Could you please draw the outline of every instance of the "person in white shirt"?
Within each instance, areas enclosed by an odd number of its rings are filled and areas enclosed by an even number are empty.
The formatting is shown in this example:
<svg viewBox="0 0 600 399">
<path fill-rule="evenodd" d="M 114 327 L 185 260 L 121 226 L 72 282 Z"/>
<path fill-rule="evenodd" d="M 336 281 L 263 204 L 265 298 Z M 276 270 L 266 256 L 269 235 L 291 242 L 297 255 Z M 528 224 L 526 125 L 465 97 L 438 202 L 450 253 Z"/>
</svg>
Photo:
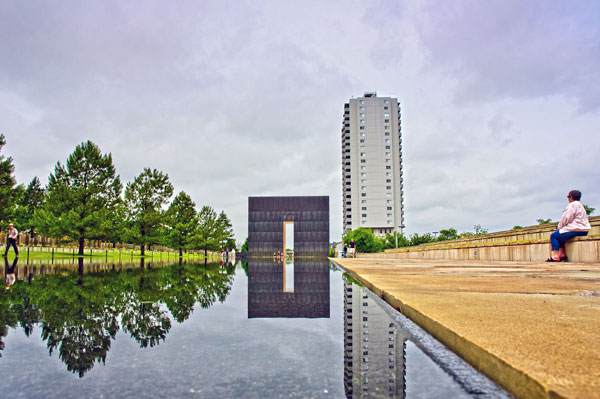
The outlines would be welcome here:
<svg viewBox="0 0 600 399">
<path fill-rule="evenodd" d="M 586 210 L 580 201 L 581 196 L 581 192 L 577 190 L 571 190 L 567 197 L 569 203 L 562 216 L 558 224 L 556 232 L 551 233 L 550 240 L 552 251 L 552 257 L 545 260 L 548 262 L 562 262 L 568 260 L 565 249 L 565 243 L 576 236 L 586 236 L 591 227 L 588 218 Z"/>
<path fill-rule="evenodd" d="M 6 257 L 10 248 L 11 244 L 13 246 L 15 253 L 17 257 L 19 256 L 18 251 L 17 245 L 16 244 L 16 240 L 18 233 L 18 231 L 14 227 L 12 223 L 11 224 L 10 222 L 9 227 L 7 242 L 6 249 L 4 255 L 4 257 Z"/>
</svg>

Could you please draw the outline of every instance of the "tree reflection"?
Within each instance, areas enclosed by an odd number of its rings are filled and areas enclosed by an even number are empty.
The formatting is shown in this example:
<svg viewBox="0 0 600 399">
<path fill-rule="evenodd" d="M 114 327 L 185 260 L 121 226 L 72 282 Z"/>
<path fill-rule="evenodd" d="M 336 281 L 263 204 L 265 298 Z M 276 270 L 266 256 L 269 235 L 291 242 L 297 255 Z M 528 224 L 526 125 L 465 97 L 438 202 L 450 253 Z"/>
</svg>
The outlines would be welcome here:
<svg viewBox="0 0 600 399">
<path fill-rule="evenodd" d="M 126 309 L 122 316 L 123 324 L 123 329 L 129 332 L 132 337 L 139 343 L 141 347 L 152 347 L 158 344 L 161 340 L 165 340 L 167 334 L 171 327 L 171 322 L 166 312 L 160 309 L 160 305 L 153 303 L 136 303 Z"/>
<path fill-rule="evenodd" d="M 144 270 L 144 264 L 142 261 L 141 268 L 141 273 L 137 274 L 133 280 L 137 280 L 137 284 L 133 284 L 133 288 L 132 292 L 122 314 L 123 329 L 128 332 L 139 343 L 141 347 L 152 347 L 158 344 L 161 340 L 165 340 L 167 334 L 171 327 L 171 322 L 166 312 L 162 310 L 159 304 L 163 295 L 164 287 L 164 279 L 157 275 L 151 270 Z"/>
<path fill-rule="evenodd" d="M 57 350 L 60 358 L 67 366 L 68 370 L 76 373 L 81 377 L 94 366 L 95 362 L 105 362 L 111 343 L 119 329 L 117 315 L 106 305 L 111 303 L 109 286 L 112 280 L 104 275 L 83 275 L 83 262 L 80 258 L 77 273 L 70 273 L 60 276 L 44 276 L 38 285 L 35 279 L 31 285 L 34 290 L 33 295 L 39 295 L 38 302 L 42 319 L 42 337 L 46 342 L 50 354 Z M 40 288 L 48 290 L 45 294 L 38 292 Z"/>
<path fill-rule="evenodd" d="M 22 327 L 25 334 L 28 338 L 32 334 L 34 327 L 40 320 L 40 314 L 38 306 L 36 304 L 32 304 L 29 297 L 25 292 L 23 298 L 23 303 L 15 306 L 17 313 L 17 317 L 19 321 L 19 325 Z"/>
<path fill-rule="evenodd" d="M 74 271 L 42 275 L 32 279 L 17 282 L 10 290 L 0 293 L 0 351 L 5 348 L 1 337 L 6 336 L 9 328 L 21 327 L 27 337 L 31 334 L 35 325 L 41 325 L 41 337 L 46 343 L 50 355 L 57 352 L 59 357 L 66 365 L 68 370 L 82 377 L 98 363 L 105 363 L 112 342 L 120 330 L 128 333 L 143 348 L 152 347 L 165 340 L 172 324 L 171 317 L 180 324 L 188 319 L 197 303 L 203 308 L 208 308 L 218 300 L 223 302 L 230 293 L 235 266 L 223 267 L 217 264 L 181 264 L 157 268 L 143 265 L 139 268 L 119 271 L 113 267 L 110 271 L 99 273 L 85 273 L 82 260 Z"/>
<path fill-rule="evenodd" d="M 69 371 L 76 373 L 81 377 L 94 366 L 95 361 L 104 363 L 111 344 L 111 339 L 115 337 L 106 332 L 101 320 L 96 320 L 92 319 L 78 320 L 82 324 L 76 325 L 69 323 L 75 320 L 65 320 L 69 325 L 55 329 L 51 326 L 44 326 L 42 333 L 42 338 L 47 341 L 47 346 L 51 355 L 53 350 L 58 348 L 59 354 L 59 358 L 66 364 Z"/>
</svg>

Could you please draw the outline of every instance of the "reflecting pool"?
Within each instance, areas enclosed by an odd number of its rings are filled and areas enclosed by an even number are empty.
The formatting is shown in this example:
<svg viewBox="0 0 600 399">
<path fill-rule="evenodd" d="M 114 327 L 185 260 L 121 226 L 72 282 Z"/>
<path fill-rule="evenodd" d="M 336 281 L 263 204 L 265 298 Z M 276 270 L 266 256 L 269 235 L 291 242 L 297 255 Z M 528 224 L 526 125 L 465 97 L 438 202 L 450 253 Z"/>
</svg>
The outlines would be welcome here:
<svg viewBox="0 0 600 399">
<path fill-rule="evenodd" d="M 262 259 L 241 263 L 174 264 L 150 263 L 133 265 L 121 264 L 28 265 L 5 262 L 0 301 L 0 389 L 3 397 L 79 398 L 84 397 L 122 398 L 284 398 L 503 398 L 508 396 L 372 294 L 325 260 L 300 260 L 290 263 Z"/>
</svg>

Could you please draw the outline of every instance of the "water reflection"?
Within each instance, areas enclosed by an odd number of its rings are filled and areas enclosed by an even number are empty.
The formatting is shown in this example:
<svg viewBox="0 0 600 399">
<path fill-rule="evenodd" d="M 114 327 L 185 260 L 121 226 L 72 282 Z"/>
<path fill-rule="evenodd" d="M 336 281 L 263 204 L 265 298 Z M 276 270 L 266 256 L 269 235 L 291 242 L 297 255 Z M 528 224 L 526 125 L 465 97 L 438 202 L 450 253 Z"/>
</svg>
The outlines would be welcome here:
<svg viewBox="0 0 600 399">
<path fill-rule="evenodd" d="M 375 303 L 365 288 L 354 284 L 345 277 L 344 282 L 344 383 L 347 398 L 376 397 L 405 398 L 405 388 L 406 390 L 404 351 L 405 343 L 409 337 L 407 333 L 399 328 L 383 309 Z"/>
<path fill-rule="evenodd" d="M 402 398 L 509 398 L 509 395 L 438 342 L 348 275 L 344 274 L 344 389 L 347 398 Z"/>
<path fill-rule="evenodd" d="M 234 280 L 235 266 L 219 264 L 186 264 L 168 265 L 152 262 L 134 265 L 80 262 L 70 265 L 34 265 L 6 263 L 4 277 L 12 268 L 17 279 L 8 291 L 0 289 L 0 334 L 7 343 L 0 362 L 0 390 L 7 396 L 48 397 L 199 397 L 428 398 L 498 398 L 485 384 L 465 378 L 459 362 L 440 357 L 439 350 L 409 327 L 401 316 L 371 292 L 330 267 L 327 260 L 296 258 L 293 265 L 251 258 L 249 263 L 238 270 Z M 84 377 L 74 388 L 72 375 L 64 371 L 65 367 L 76 375 Z M 225 305 L 210 307 L 227 299 Z M 106 361 L 106 367 L 95 366 Z"/>
<path fill-rule="evenodd" d="M 248 283 L 248 318 L 330 318 L 330 284 L 329 261 L 325 258 L 296 258 L 294 262 L 279 262 L 266 258 L 250 258 L 247 265 Z"/>
<path fill-rule="evenodd" d="M 9 263 L 7 257 L 4 257 L 5 267 L 5 290 L 9 290 L 16 280 L 15 269 L 19 259 L 17 255 L 13 261 L 12 265 L 9 266 Z"/>
<path fill-rule="evenodd" d="M 41 337 L 45 342 L 50 355 L 56 352 L 70 371 L 82 377 L 97 363 L 104 363 L 118 330 L 126 331 L 142 348 L 154 346 L 165 340 L 172 326 L 171 317 L 180 324 L 189 317 L 198 302 L 202 308 L 208 308 L 217 301 L 223 302 L 230 292 L 235 268 L 233 265 L 208 264 L 182 264 L 167 266 L 155 263 L 125 264 L 85 264 L 81 258 L 77 264 L 70 267 L 47 265 L 22 268 L 21 279 L 0 297 L 0 351 L 5 349 L 1 337 L 6 336 L 9 328 L 21 327 L 26 336 L 30 335 L 36 326 L 41 327 Z M 11 268 L 5 262 L 6 282 L 11 273 L 18 276 L 16 259 Z"/>
</svg>

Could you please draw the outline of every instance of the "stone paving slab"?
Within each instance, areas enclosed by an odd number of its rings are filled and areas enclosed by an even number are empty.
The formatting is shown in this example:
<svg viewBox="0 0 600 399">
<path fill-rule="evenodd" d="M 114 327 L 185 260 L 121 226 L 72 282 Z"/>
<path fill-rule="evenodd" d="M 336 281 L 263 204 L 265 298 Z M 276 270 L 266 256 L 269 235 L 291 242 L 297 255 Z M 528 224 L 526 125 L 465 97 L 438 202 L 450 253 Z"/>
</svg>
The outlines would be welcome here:
<svg viewBox="0 0 600 399">
<path fill-rule="evenodd" d="M 464 261 L 433 261 L 389 259 L 332 259 L 332 260 L 478 369 L 519 398 L 600 398 L 600 263 L 535 263 Z"/>
</svg>

